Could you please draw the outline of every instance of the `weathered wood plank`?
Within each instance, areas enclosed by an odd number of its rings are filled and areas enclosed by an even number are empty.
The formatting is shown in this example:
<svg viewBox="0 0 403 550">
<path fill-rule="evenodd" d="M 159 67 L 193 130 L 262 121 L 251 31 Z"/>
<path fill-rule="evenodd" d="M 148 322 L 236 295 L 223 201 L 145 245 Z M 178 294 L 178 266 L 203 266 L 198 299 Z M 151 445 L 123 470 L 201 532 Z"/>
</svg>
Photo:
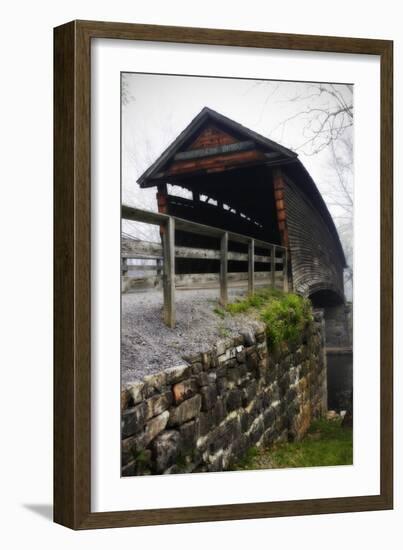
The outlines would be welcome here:
<svg viewBox="0 0 403 550">
<path fill-rule="evenodd" d="M 255 149 L 251 150 L 223 154 L 210 157 L 184 161 L 176 161 L 164 172 L 167 177 L 180 174 L 190 174 L 202 170 L 213 170 L 219 168 L 226 169 L 238 166 L 246 162 L 260 161 L 261 162 L 266 160 L 263 153 Z"/>
<path fill-rule="evenodd" d="M 253 294 L 255 289 L 254 265 L 255 260 L 254 247 L 254 239 L 251 239 L 249 244 L 248 253 L 248 290 L 249 294 Z"/>
<path fill-rule="evenodd" d="M 175 275 L 175 294 L 180 290 L 197 289 L 201 288 L 220 289 L 220 273 L 200 273 L 198 274 L 187 274 Z M 155 273 L 146 272 L 142 277 L 139 273 L 133 273 L 123 277 L 122 286 L 122 292 L 150 289 L 163 289 L 163 278 Z M 228 272 L 228 293 L 232 287 L 248 289 L 248 272 Z M 271 277 L 269 273 L 265 272 L 255 272 L 255 288 L 271 285 Z M 281 271 L 277 271 L 275 276 L 276 284 L 275 288 L 283 289 L 283 279 Z"/>
<path fill-rule="evenodd" d="M 170 215 L 148 211 L 124 205 L 122 207 L 122 218 L 157 225 L 165 224 Z M 192 233 L 214 237 L 221 237 L 225 231 L 221 229 L 186 220 L 181 218 L 174 217 L 176 229 Z M 251 237 L 233 232 L 228 232 L 228 239 L 231 241 L 248 244 Z M 270 249 L 272 243 L 267 242 L 255 239 L 255 246 L 263 248 Z M 284 247 L 277 246 L 278 250 L 279 249 Z"/>
<path fill-rule="evenodd" d="M 133 207 L 122 205 L 122 218 L 124 219 L 157 225 L 161 225 L 161 224 L 166 222 L 169 217 L 168 215 L 155 212 L 149 211 L 144 210 Z"/>
<path fill-rule="evenodd" d="M 175 249 L 174 245 L 175 231 L 175 220 L 170 216 L 165 226 L 165 230 L 163 236 L 164 259 L 163 270 L 164 305 L 164 321 L 170 328 L 174 328 L 176 320 L 175 297 Z"/>
<path fill-rule="evenodd" d="M 253 149 L 255 146 L 254 142 L 250 140 L 235 143 L 219 145 L 214 147 L 208 147 L 181 152 L 177 153 L 174 158 L 176 160 L 188 160 L 223 154 Z"/>
<path fill-rule="evenodd" d="M 136 241 L 128 239 L 122 239 L 122 258 L 145 259 L 158 259 L 163 257 L 163 253 L 162 246 L 158 243 L 143 241 Z M 179 258 L 197 259 L 216 260 L 220 260 L 220 250 L 175 246 L 175 256 Z M 248 261 L 248 254 L 238 252 L 228 251 L 228 260 L 233 261 Z M 255 255 L 255 263 L 271 263 L 271 256 Z M 282 265 L 283 261 L 282 258 L 275 258 L 276 265 Z"/>
<path fill-rule="evenodd" d="M 162 244 L 153 242 L 136 240 L 126 239 L 123 238 L 121 242 L 121 253 L 122 257 L 129 258 L 145 258 L 149 257 L 152 259 L 162 258 L 163 254 Z"/>
<path fill-rule="evenodd" d="M 158 269 L 156 265 L 128 265 L 126 269 L 126 273 L 130 274 L 134 272 L 134 273 L 138 272 L 151 271 L 157 273 Z"/>
<path fill-rule="evenodd" d="M 220 272 L 220 301 L 221 305 L 225 307 L 228 303 L 228 234 L 226 231 L 221 238 L 221 249 Z"/>
</svg>

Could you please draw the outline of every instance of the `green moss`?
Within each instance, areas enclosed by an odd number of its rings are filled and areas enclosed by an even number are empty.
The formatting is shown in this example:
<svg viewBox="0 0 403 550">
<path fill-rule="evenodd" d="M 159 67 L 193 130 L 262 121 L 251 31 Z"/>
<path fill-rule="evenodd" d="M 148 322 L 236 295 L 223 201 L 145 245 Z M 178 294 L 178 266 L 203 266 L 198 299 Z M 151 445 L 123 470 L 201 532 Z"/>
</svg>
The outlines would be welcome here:
<svg viewBox="0 0 403 550">
<path fill-rule="evenodd" d="M 216 307 L 213 310 L 214 313 L 220 317 L 223 318 L 225 317 L 225 312 L 222 308 Z"/>
<path fill-rule="evenodd" d="M 340 420 L 327 420 L 321 419 L 314 422 L 303 440 L 299 442 L 279 443 L 267 448 L 249 449 L 243 459 L 237 463 L 234 469 L 241 470 L 246 470 L 276 468 L 310 467 L 320 466 L 353 465 L 353 438 L 352 429 L 342 427 Z"/>
<path fill-rule="evenodd" d="M 256 315 L 265 323 L 268 342 L 269 347 L 275 347 L 282 342 L 293 342 L 298 339 L 302 330 L 313 320 L 312 313 L 312 309 L 310 301 L 298 295 L 290 293 L 283 293 L 277 290 L 266 288 L 259 290 L 254 294 L 227 306 L 227 311 L 234 315 L 250 311 Z"/>
</svg>

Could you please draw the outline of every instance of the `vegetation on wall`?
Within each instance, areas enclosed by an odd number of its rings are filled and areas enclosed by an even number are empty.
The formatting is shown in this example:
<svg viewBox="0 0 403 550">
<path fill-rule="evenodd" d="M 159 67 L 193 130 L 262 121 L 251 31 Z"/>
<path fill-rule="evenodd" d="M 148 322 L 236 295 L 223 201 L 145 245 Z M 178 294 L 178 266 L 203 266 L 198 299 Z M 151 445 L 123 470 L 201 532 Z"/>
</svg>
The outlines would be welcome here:
<svg viewBox="0 0 403 550">
<path fill-rule="evenodd" d="M 226 310 L 233 315 L 249 312 L 256 316 L 265 323 L 268 345 L 273 348 L 284 342 L 292 343 L 298 339 L 301 333 L 309 324 L 313 322 L 312 307 L 310 301 L 296 294 L 290 293 L 285 293 L 269 288 L 264 288 L 257 291 L 253 294 L 228 305 Z"/>
</svg>

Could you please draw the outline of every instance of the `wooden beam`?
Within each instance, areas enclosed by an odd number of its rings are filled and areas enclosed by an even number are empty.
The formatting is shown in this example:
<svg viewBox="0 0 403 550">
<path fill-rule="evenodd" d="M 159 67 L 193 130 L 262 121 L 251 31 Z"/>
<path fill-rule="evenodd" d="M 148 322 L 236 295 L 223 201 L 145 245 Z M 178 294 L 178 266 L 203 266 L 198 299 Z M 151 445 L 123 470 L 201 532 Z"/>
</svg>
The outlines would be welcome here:
<svg viewBox="0 0 403 550">
<path fill-rule="evenodd" d="M 122 239 L 122 250 L 121 254 L 122 258 L 145 259 L 159 259 L 163 257 L 163 253 L 162 246 L 158 243 L 143 241 L 136 241 L 128 239 Z M 194 259 L 219 260 L 221 259 L 220 251 L 216 249 L 210 249 L 176 246 L 175 249 L 175 257 L 181 258 Z M 228 251 L 228 260 L 233 261 L 248 262 L 249 257 L 247 253 Z M 254 258 L 255 263 L 271 263 L 271 256 L 256 255 L 255 253 Z M 281 264 L 284 262 L 280 257 L 275 259 L 276 264 Z"/>
<path fill-rule="evenodd" d="M 174 157 L 174 160 L 178 160 L 180 161 L 196 159 L 211 156 L 249 150 L 255 148 L 255 144 L 251 139 L 246 141 L 228 144 L 219 145 L 215 147 L 206 147 L 177 153 Z"/>
<path fill-rule="evenodd" d="M 165 223 L 170 216 L 159 213 L 122 205 L 122 218 L 137 221 L 158 225 Z M 201 235 L 221 238 L 225 230 L 218 228 L 201 224 L 180 218 L 174 217 L 176 230 L 180 230 Z M 248 244 L 250 239 L 251 238 L 241 234 L 230 232 L 228 232 L 228 237 L 230 241 L 238 242 Z M 268 249 L 271 247 L 271 243 L 255 239 L 255 246 Z M 284 247 L 277 246 L 277 248 L 282 248 Z"/>
<path fill-rule="evenodd" d="M 275 286 L 275 277 L 276 263 L 275 265 L 276 259 L 275 257 L 276 253 L 276 246 L 272 244 L 271 249 L 271 285 L 273 289 Z"/>
<path fill-rule="evenodd" d="M 227 306 L 228 302 L 228 234 L 226 231 L 221 238 L 221 248 L 220 271 L 220 302 L 223 307 Z"/>
<path fill-rule="evenodd" d="M 174 244 L 175 234 L 175 222 L 173 218 L 169 217 L 166 223 L 163 238 L 164 259 L 163 272 L 164 312 L 164 321 L 170 328 L 174 328 L 176 320 L 175 301 L 175 248 Z"/>
<path fill-rule="evenodd" d="M 255 259 L 254 256 L 254 239 L 251 239 L 249 243 L 248 252 L 248 291 L 250 295 L 254 294 L 255 288 L 254 267 L 254 263 Z"/>
<path fill-rule="evenodd" d="M 124 205 L 122 205 L 122 218 L 125 219 L 147 223 L 155 225 L 159 225 L 167 221 L 168 215 L 150 211 L 148 211 Z"/>
<path fill-rule="evenodd" d="M 283 254 L 283 289 L 284 293 L 289 291 L 288 282 L 288 254 L 287 249 L 284 249 Z"/>
</svg>

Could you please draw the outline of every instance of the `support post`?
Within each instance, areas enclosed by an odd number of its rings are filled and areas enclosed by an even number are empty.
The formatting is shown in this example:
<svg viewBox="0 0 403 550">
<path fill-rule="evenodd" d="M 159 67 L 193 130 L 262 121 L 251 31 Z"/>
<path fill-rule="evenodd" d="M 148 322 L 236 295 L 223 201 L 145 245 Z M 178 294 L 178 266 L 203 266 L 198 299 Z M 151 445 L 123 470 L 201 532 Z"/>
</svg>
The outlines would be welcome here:
<svg viewBox="0 0 403 550">
<path fill-rule="evenodd" d="M 248 251 L 248 291 L 250 295 L 254 294 L 255 289 L 254 270 L 254 255 L 255 243 L 254 239 L 249 240 Z"/>
<path fill-rule="evenodd" d="M 224 308 L 228 303 L 228 234 L 226 231 L 221 238 L 220 263 L 220 303 Z"/>
<path fill-rule="evenodd" d="M 122 276 L 126 276 L 128 271 L 128 269 L 127 258 L 123 258 L 121 259 L 122 263 L 121 267 L 122 269 Z"/>
<path fill-rule="evenodd" d="M 289 288 L 288 287 L 288 255 L 287 248 L 285 248 L 283 254 L 283 290 L 284 292 L 288 292 Z"/>
<path fill-rule="evenodd" d="M 173 218 L 171 216 L 166 223 L 162 237 L 163 241 L 164 264 L 163 265 L 163 282 L 164 304 L 164 321 L 170 328 L 174 328 L 176 320 L 175 301 L 175 223 Z"/>
<path fill-rule="evenodd" d="M 273 245 L 271 247 L 271 268 L 270 266 L 271 274 L 271 285 L 274 290 L 275 287 L 275 283 L 276 263 L 276 247 L 277 246 Z"/>
<path fill-rule="evenodd" d="M 162 272 L 162 267 L 163 267 L 161 259 L 157 259 L 156 262 L 156 273 L 157 277 L 160 277 Z"/>
</svg>

